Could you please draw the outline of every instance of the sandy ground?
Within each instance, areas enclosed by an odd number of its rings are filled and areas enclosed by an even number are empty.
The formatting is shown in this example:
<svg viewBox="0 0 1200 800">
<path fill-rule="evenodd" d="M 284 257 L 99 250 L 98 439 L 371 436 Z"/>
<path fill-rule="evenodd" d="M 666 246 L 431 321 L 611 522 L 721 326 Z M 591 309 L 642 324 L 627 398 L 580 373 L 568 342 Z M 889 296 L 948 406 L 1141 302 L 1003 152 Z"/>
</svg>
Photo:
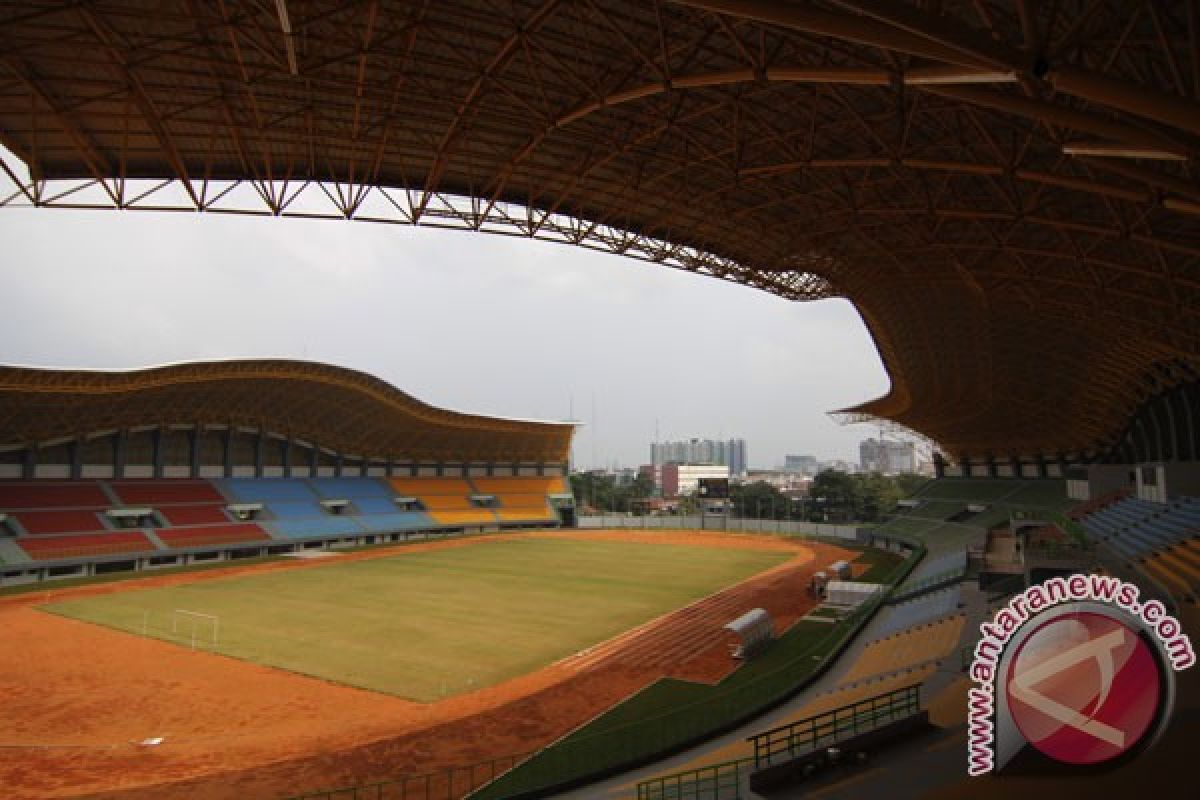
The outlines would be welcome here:
<svg viewBox="0 0 1200 800">
<path fill-rule="evenodd" d="M 7 798 L 115 797 L 128 798 L 270 798 L 445 770 L 537 750 L 664 675 L 714 682 L 735 667 L 719 627 L 749 607 L 766 607 L 782 630 L 814 604 L 804 590 L 811 573 L 852 554 L 829 545 L 796 543 L 747 534 L 605 531 L 533 533 L 519 535 L 681 543 L 720 547 L 790 550 L 796 554 L 787 563 L 536 672 L 493 686 L 425 705 L 41 613 L 33 606 L 49 601 L 284 569 L 314 569 L 328 563 L 471 545 L 479 539 L 461 539 L 358 552 L 327 560 L 277 562 L 0 598 L 0 783 Z M 448 793 L 445 773 L 430 779 L 440 796 L 459 796 L 490 777 L 490 765 L 456 774 Z M 151 736 L 165 739 L 156 747 L 140 744 Z"/>
</svg>

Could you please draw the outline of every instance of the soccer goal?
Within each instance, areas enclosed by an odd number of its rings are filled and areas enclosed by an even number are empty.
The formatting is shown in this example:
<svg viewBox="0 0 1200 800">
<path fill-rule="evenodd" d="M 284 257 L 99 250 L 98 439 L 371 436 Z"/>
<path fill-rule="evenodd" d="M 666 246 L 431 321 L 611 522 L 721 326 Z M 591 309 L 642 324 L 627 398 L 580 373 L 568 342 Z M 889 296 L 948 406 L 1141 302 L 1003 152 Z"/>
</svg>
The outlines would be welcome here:
<svg viewBox="0 0 1200 800">
<path fill-rule="evenodd" d="M 183 637 L 185 641 L 190 638 L 191 647 L 194 651 L 198 645 L 215 650 L 219 645 L 219 637 L 220 621 L 219 616 L 205 613 L 182 609 L 175 609 L 172 613 L 172 632 L 175 637 Z"/>
</svg>

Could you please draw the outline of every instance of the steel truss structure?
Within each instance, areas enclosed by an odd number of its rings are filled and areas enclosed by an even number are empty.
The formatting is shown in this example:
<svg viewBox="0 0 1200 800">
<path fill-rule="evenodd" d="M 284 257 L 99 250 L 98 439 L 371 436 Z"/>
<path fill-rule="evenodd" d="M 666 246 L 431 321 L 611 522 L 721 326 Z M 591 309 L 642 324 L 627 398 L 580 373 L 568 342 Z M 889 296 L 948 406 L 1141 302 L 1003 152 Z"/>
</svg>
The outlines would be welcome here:
<svg viewBox="0 0 1200 800">
<path fill-rule="evenodd" d="M 1092 459 L 1114 451 L 1135 412 L 1153 397 L 1200 377 L 1200 5 L 1194 0 L 811 0 L 462 0 L 455 3 L 330 0 L 0 1 L 0 142 L 13 156 L 3 160 L 3 206 L 99 207 L 328 217 L 438 226 L 542 238 L 611 251 L 743 283 L 796 301 L 843 295 L 857 305 L 893 380 L 888 395 L 851 410 L 918 429 L 959 460 Z"/>
</svg>

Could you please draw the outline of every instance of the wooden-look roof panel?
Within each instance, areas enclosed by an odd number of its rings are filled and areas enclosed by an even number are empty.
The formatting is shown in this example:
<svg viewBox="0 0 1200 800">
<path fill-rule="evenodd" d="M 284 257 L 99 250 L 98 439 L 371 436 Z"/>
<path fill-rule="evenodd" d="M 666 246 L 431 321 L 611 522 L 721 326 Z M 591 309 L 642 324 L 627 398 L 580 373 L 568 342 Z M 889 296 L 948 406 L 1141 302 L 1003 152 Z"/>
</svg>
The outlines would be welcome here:
<svg viewBox="0 0 1200 800">
<path fill-rule="evenodd" d="M 193 363 L 126 372 L 48 370 L 0 366 L 0 445 L 29 445 L 107 430 L 187 424 L 245 426 L 313 442 L 335 451 L 381 460 L 456 462 L 527 462 L 564 463 L 568 458 L 573 425 L 504 419 L 446 411 L 424 404 L 381 380 L 359 372 L 317 363 L 277 360 L 254 360 Z"/>
<path fill-rule="evenodd" d="M 1188 4 L 1074 0 L 1055 3 L 712 0 L 463 0 L 454 3 L 318 0 L 255 2 L 0 0 L 0 141 L 25 162 L 35 180 L 12 198 L 52 206 L 55 196 L 37 179 L 100 179 L 114 206 L 131 206 L 120 179 L 174 179 L 193 209 L 217 208 L 227 180 L 253 181 L 268 214 L 311 213 L 292 198 L 298 187 L 320 181 L 339 217 L 374 218 L 394 207 L 401 221 L 546 236 L 714 275 L 798 300 L 841 295 L 853 300 L 869 326 L 894 383 L 890 394 L 857 410 L 891 418 L 936 439 L 950 455 L 1096 454 L 1111 446 L 1165 364 L 1180 375 L 1200 372 L 1200 55 Z"/>
</svg>

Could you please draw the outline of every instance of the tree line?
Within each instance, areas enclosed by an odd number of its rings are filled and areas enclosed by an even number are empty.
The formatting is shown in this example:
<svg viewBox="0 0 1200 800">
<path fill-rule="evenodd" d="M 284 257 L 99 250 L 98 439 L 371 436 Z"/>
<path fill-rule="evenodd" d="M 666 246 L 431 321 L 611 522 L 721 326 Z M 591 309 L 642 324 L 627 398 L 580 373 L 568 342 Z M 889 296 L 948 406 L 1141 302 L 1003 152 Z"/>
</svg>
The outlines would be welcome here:
<svg viewBox="0 0 1200 800">
<path fill-rule="evenodd" d="M 810 485 L 807 495 L 791 497 L 765 481 L 730 484 L 730 500 L 734 515 L 745 518 L 791 520 L 834 523 L 875 522 L 895 510 L 898 500 L 911 494 L 928 479 L 918 475 L 885 476 L 878 473 L 853 474 L 835 470 L 819 472 Z M 647 477 L 640 475 L 632 482 L 618 484 L 614 476 L 594 473 L 571 474 L 571 484 L 577 503 L 603 512 L 644 513 L 654 485 Z M 690 514 L 699 512 L 698 498 L 684 497 L 679 499 L 677 514 Z"/>
</svg>

